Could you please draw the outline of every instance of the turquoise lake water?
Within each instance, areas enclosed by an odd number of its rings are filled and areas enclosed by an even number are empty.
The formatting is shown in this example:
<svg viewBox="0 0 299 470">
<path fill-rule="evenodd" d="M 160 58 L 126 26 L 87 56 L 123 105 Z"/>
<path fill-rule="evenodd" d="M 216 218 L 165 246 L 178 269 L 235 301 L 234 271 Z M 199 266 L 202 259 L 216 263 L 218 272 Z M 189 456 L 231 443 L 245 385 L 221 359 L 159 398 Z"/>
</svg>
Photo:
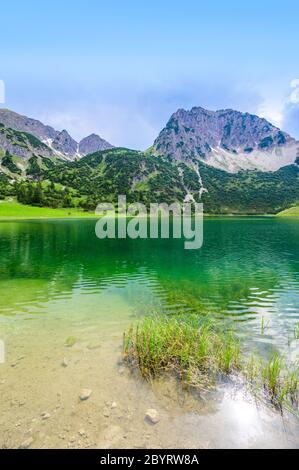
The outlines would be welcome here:
<svg viewBox="0 0 299 470">
<path fill-rule="evenodd" d="M 18 447 L 29 436 L 35 448 L 56 447 L 181 447 L 299 447 L 298 421 L 288 421 L 267 407 L 261 410 L 255 401 L 244 400 L 243 393 L 231 396 L 227 389 L 220 393 L 221 397 L 203 400 L 179 390 L 176 385 L 167 383 L 147 384 L 120 370 L 123 331 L 137 318 L 154 313 L 168 314 L 191 313 L 215 316 L 222 322 L 233 322 L 246 350 L 268 357 L 274 351 L 282 352 L 288 362 L 298 359 L 298 343 L 294 331 L 299 321 L 299 221 L 295 219 L 263 218 L 227 218 L 205 218 L 204 225 L 204 244 L 201 250 L 184 250 L 184 241 L 176 239 L 138 240 L 99 240 L 95 235 L 95 220 L 0 221 L 0 339 L 5 345 L 6 362 L 0 365 L 0 446 Z M 143 419 L 148 407 L 156 408 L 161 415 L 161 423 L 151 430 Z M 93 389 L 92 397 L 83 406 L 78 399 L 81 387 Z M 76 338 L 72 348 L 65 347 L 68 337 Z M 39 417 L 46 412 L 52 416 L 45 422 Z M 111 402 L 117 402 L 117 408 L 111 412 Z"/>
<path fill-rule="evenodd" d="M 204 244 L 201 250 L 183 250 L 183 240 L 99 240 L 94 236 L 95 220 L 4 222 L 0 224 L 0 313 L 1 317 L 32 318 L 39 315 L 51 315 L 54 303 L 60 302 L 61 321 L 67 315 L 78 315 L 78 311 L 69 312 L 69 306 L 75 298 L 81 314 L 99 318 L 107 313 L 101 312 L 101 300 L 104 295 L 107 303 L 111 294 L 111 309 L 116 297 L 128 307 L 132 315 L 145 315 L 152 312 L 174 313 L 178 312 L 206 312 L 229 318 L 243 323 L 243 329 L 254 344 L 267 344 L 286 350 L 290 347 L 292 332 L 299 319 L 299 224 L 297 220 L 266 218 L 227 218 L 223 219 L 206 219 L 204 225 Z M 122 318 L 121 308 L 117 314 Z M 261 326 L 262 322 L 264 326 L 263 335 Z"/>
</svg>

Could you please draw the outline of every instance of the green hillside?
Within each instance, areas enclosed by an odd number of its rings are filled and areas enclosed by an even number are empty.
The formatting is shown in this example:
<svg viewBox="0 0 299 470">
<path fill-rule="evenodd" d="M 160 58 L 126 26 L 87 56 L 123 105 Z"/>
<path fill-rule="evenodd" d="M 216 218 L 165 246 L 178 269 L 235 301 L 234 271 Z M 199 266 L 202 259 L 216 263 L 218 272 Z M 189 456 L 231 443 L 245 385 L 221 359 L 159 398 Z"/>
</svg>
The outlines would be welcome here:
<svg viewBox="0 0 299 470">
<path fill-rule="evenodd" d="M 295 206 L 285 210 L 277 214 L 278 216 L 283 217 L 299 217 L 299 206 Z"/>
<path fill-rule="evenodd" d="M 0 198 L 16 197 L 18 201 L 24 204 L 54 208 L 76 207 L 92 212 L 99 202 L 116 202 L 118 195 L 125 194 L 128 202 L 141 202 L 148 205 L 152 202 L 162 202 L 171 203 L 175 201 L 183 202 L 187 193 L 193 194 L 195 200 L 204 202 L 204 212 L 212 214 L 276 214 L 299 203 L 299 166 L 291 165 L 274 172 L 245 171 L 233 174 L 199 163 L 197 167 L 171 161 L 165 158 L 153 155 L 149 152 L 145 153 L 123 148 L 115 148 L 89 155 L 77 161 L 66 161 L 39 156 L 33 156 L 20 162 L 20 158 L 7 152 L 0 158 L 1 168 L 5 167 L 7 171 L 0 176 Z M 199 190 L 205 188 L 200 199 Z M 22 171 L 18 170 L 23 162 Z"/>
</svg>

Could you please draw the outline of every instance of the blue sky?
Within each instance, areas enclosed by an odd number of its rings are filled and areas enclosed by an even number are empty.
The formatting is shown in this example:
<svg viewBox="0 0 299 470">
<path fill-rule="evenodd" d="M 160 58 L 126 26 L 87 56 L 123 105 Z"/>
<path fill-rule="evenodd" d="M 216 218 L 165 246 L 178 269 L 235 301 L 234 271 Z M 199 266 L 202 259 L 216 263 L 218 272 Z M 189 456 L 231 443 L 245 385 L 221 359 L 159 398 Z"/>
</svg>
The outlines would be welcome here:
<svg viewBox="0 0 299 470">
<path fill-rule="evenodd" d="M 67 128 L 76 139 L 95 131 L 114 144 L 143 149 L 151 144 L 172 113 L 178 108 L 189 108 L 199 105 L 210 109 L 231 108 L 261 114 L 299 138 L 299 92 L 298 29 L 299 1 L 290 0 L 212 1 L 178 0 L 142 1 L 128 0 L 92 1 L 12 1 L 1 4 L 0 53 L 0 79 L 4 80 L 6 88 L 5 106 L 48 123 L 59 129 Z"/>
</svg>

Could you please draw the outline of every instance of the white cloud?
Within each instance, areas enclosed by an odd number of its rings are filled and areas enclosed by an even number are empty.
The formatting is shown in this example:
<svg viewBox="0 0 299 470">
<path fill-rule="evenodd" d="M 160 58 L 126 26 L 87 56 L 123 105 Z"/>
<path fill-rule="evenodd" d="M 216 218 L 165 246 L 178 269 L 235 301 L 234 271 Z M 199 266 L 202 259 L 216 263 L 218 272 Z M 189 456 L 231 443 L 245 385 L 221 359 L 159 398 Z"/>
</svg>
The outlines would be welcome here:
<svg viewBox="0 0 299 470">
<path fill-rule="evenodd" d="M 265 118 L 267 120 L 273 124 L 278 127 L 281 127 L 283 120 L 283 105 L 276 105 L 276 108 L 272 103 L 268 102 L 263 102 L 259 107 L 257 112 L 258 116 Z"/>
<path fill-rule="evenodd" d="M 299 104 L 299 79 L 296 79 L 292 80 L 290 85 L 293 90 L 292 91 L 289 97 L 289 101 L 294 104 Z"/>
<path fill-rule="evenodd" d="M 113 105 L 101 104 L 103 105 L 85 106 L 85 107 L 76 105 L 75 107 L 69 106 L 63 110 L 52 112 L 49 110 L 45 113 L 39 115 L 39 119 L 59 130 L 65 129 L 78 141 L 90 134 L 95 133 L 116 146 L 125 146 L 131 148 L 140 149 L 144 150 L 153 142 L 157 135 L 157 129 L 151 124 L 150 120 L 135 108 L 127 108 L 123 105 Z"/>
<path fill-rule="evenodd" d="M 290 86 L 290 90 L 284 107 L 283 114 L 283 128 L 288 132 L 294 137 L 298 139 L 299 137 L 299 79 L 296 78 L 291 81 Z"/>
<path fill-rule="evenodd" d="M 299 139 L 299 79 L 295 78 L 290 83 L 287 92 L 282 96 L 280 98 L 273 93 L 272 95 L 264 99 L 257 109 L 257 114 L 261 117 L 263 117 L 273 124 L 287 132 L 292 136 Z"/>
</svg>

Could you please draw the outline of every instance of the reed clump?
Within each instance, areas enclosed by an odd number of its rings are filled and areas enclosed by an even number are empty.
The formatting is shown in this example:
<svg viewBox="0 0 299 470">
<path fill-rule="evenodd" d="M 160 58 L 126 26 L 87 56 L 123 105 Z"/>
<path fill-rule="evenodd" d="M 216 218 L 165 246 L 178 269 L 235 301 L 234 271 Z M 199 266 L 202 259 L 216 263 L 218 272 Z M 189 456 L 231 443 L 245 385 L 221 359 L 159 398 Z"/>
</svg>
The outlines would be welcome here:
<svg viewBox="0 0 299 470">
<path fill-rule="evenodd" d="M 132 365 L 138 366 L 144 378 L 153 378 L 166 371 L 173 370 L 185 381 L 195 384 L 210 376 L 215 376 L 222 373 L 227 374 L 240 369 L 241 365 L 240 345 L 238 340 L 232 332 L 222 332 L 218 330 L 215 323 L 206 319 L 200 322 L 197 317 L 190 316 L 186 319 L 162 316 L 146 318 L 128 330 L 124 335 L 124 358 Z"/>
<path fill-rule="evenodd" d="M 279 406 L 287 405 L 298 406 L 298 390 L 299 378 L 298 369 L 288 367 L 283 358 L 278 353 L 274 353 L 265 364 L 261 363 L 260 376 L 260 382 L 266 391 L 273 403 Z"/>
<path fill-rule="evenodd" d="M 240 340 L 232 329 L 220 329 L 220 325 L 204 316 L 160 316 L 148 317 L 133 325 L 124 334 L 123 352 L 124 360 L 132 367 L 137 367 L 145 379 L 152 379 L 166 372 L 172 371 L 176 373 L 179 379 L 189 385 L 201 387 L 215 382 L 225 376 L 241 375 L 246 383 L 257 393 L 263 393 L 276 405 L 281 407 L 285 404 L 293 407 L 298 405 L 298 370 L 288 368 L 283 359 L 278 354 L 274 354 L 268 361 L 264 361 L 254 356 L 248 357 L 242 353 Z"/>
</svg>

